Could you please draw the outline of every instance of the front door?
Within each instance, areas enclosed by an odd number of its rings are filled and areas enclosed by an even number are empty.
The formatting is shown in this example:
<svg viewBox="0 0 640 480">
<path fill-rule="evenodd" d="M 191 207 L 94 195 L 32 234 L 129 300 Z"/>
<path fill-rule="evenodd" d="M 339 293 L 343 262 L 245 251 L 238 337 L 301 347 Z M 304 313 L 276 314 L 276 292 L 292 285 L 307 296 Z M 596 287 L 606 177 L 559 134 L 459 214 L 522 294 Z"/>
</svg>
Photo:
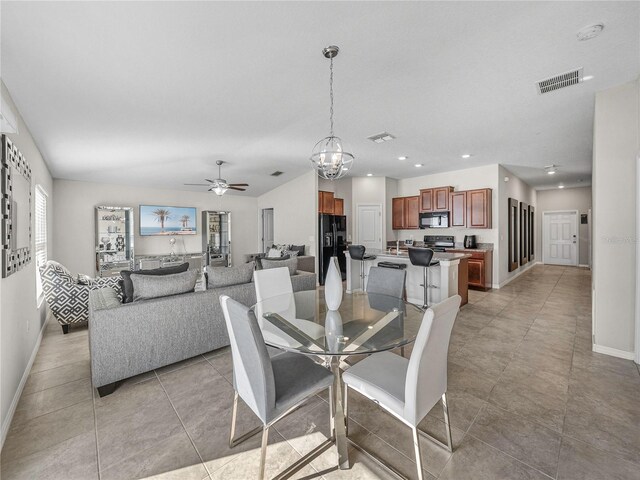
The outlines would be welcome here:
<svg viewBox="0 0 640 480">
<path fill-rule="evenodd" d="M 545 264 L 566 265 L 576 266 L 578 257 L 577 253 L 578 247 L 577 241 L 578 225 L 578 212 L 574 211 L 564 211 L 560 212 L 543 212 L 543 261 Z"/>
<path fill-rule="evenodd" d="M 379 205 L 358 205 L 357 210 L 357 243 L 364 246 L 367 250 L 374 249 L 382 249 L 382 220 L 381 213 L 382 207 Z"/>
<path fill-rule="evenodd" d="M 273 208 L 262 209 L 262 244 L 263 252 L 267 253 L 269 249 L 273 244 L 274 240 L 274 230 L 273 226 L 274 220 L 274 212 Z"/>
</svg>

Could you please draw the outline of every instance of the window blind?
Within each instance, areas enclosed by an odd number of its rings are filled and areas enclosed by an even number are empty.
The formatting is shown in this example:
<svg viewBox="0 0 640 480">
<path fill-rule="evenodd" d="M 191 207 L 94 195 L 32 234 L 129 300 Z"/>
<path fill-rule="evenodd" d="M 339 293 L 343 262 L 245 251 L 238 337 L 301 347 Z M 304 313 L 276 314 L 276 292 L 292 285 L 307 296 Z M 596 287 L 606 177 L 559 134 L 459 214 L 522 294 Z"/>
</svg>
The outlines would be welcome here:
<svg viewBox="0 0 640 480">
<path fill-rule="evenodd" d="M 38 268 L 45 264 L 47 260 L 47 195 L 43 189 L 37 184 L 35 191 L 35 255 L 36 265 Z"/>
</svg>

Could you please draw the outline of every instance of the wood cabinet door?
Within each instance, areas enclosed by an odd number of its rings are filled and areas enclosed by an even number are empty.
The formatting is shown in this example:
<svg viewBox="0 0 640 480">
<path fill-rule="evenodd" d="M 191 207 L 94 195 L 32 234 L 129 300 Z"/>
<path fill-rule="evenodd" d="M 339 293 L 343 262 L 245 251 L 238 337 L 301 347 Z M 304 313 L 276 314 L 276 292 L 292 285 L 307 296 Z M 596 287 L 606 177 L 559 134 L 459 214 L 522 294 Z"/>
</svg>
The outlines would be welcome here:
<svg viewBox="0 0 640 480">
<path fill-rule="evenodd" d="M 421 189 L 420 192 L 420 212 L 434 212 L 434 200 L 433 193 L 434 193 L 433 189 Z"/>
<path fill-rule="evenodd" d="M 476 190 L 471 190 L 467 192 L 467 228 L 491 228 L 491 189 L 480 189 Z"/>
<path fill-rule="evenodd" d="M 336 215 L 344 215 L 344 199 L 338 198 L 334 198 L 334 205 L 333 214 Z"/>
<path fill-rule="evenodd" d="M 455 227 L 462 227 L 466 226 L 467 202 L 467 192 L 463 191 L 461 192 L 454 192 L 450 194 L 450 226 Z"/>
<path fill-rule="evenodd" d="M 405 228 L 405 201 L 404 197 L 398 197 L 392 199 L 392 229 L 401 229 Z"/>
<path fill-rule="evenodd" d="M 484 288 L 485 286 L 484 282 L 485 274 L 485 264 L 484 260 L 470 258 L 468 261 L 468 285 Z"/>
<path fill-rule="evenodd" d="M 334 214 L 334 192 L 319 191 L 319 213 L 326 214 Z"/>
<path fill-rule="evenodd" d="M 440 187 L 433 190 L 433 211 L 449 211 L 449 202 L 450 194 L 452 189 L 449 187 Z"/>
<path fill-rule="evenodd" d="M 406 229 L 419 229 L 419 216 L 420 196 L 412 196 L 410 197 L 405 197 L 405 208 L 404 206 L 405 219 L 404 224 Z"/>
</svg>

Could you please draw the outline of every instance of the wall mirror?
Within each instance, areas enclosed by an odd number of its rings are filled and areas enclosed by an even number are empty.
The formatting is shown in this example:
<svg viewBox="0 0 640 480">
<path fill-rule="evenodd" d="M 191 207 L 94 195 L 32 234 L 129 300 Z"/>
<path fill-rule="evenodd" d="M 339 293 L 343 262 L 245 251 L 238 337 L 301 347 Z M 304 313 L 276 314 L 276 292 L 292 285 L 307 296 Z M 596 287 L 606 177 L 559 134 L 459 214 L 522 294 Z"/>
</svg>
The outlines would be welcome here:
<svg viewBox="0 0 640 480">
<path fill-rule="evenodd" d="M 520 213 L 519 211 L 520 219 L 520 265 L 524 265 L 528 263 L 529 251 L 529 223 L 528 206 L 525 202 L 520 202 Z"/>
<path fill-rule="evenodd" d="M 509 198 L 508 203 L 509 212 L 508 215 L 508 272 L 515 271 L 518 267 L 519 261 L 519 231 L 518 227 L 519 209 L 519 205 L 517 200 Z"/>
<path fill-rule="evenodd" d="M 202 232 L 203 248 L 205 256 L 206 265 L 215 267 L 219 266 L 228 267 L 232 265 L 231 256 L 231 213 L 226 211 L 202 211 L 202 222 L 203 228 Z"/>
<path fill-rule="evenodd" d="M 7 277 L 21 269 L 31 261 L 31 213 L 32 209 L 31 200 L 31 181 L 32 175 L 31 168 L 27 160 L 6 135 L 1 136 L 1 157 L 2 171 L 1 175 L 2 251 L 2 278 Z"/>
<path fill-rule="evenodd" d="M 528 227 L 529 231 L 529 261 L 533 261 L 535 257 L 535 207 L 529 205 L 528 211 L 529 223 Z"/>
</svg>

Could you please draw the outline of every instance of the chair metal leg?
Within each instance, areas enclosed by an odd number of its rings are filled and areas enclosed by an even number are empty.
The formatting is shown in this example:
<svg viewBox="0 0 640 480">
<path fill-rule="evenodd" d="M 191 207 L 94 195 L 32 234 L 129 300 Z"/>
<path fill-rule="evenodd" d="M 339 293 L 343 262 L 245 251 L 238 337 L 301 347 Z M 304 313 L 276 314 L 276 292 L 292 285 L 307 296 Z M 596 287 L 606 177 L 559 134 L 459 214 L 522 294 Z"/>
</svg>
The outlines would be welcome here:
<svg viewBox="0 0 640 480">
<path fill-rule="evenodd" d="M 447 444 L 449 452 L 453 451 L 452 437 L 450 423 L 448 404 L 446 393 L 442 394 L 442 401 L 446 430 L 447 440 Z"/>
<path fill-rule="evenodd" d="M 364 293 L 365 290 L 365 276 L 364 261 L 360 261 L 360 274 L 361 284 L 361 288 Z"/>
<path fill-rule="evenodd" d="M 423 309 L 427 309 L 429 307 L 428 302 L 428 268 L 424 266 L 423 270 L 424 270 L 423 276 L 424 280 L 424 290 L 423 295 L 424 293 L 424 298 Z"/>
<path fill-rule="evenodd" d="M 262 430 L 261 426 L 257 427 L 249 432 L 234 440 L 236 426 L 238 403 L 239 394 L 235 391 L 232 412 L 231 427 L 229 441 L 229 447 L 233 448 L 247 439 L 255 435 Z"/>
<path fill-rule="evenodd" d="M 334 403 L 334 395 L 333 386 L 329 386 L 329 404 L 330 426 L 330 434 L 332 439 L 335 439 L 335 426 Z"/>
<path fill-rule="evenodd" d="M 344 408 L 345 430 L 345 435 L 348 436 L 348 427 L 349 423 L 348 410 L 348 386 L 345 382 L 344 387 L 344 391 L 343 402 Z"/>
<path fill-rule="evenodd" d="M 415 454 L 415 458 L 417 470 L 419 480 L 423 480 L 422 460 L 420 451 L 419 438 L 417 427 L 413 426 L 412 429 L 414 448 Z"/>
<path fill-rule="evenodd" d="M 266 452 L 268 441 L 268 437 L 269 427 L 265 425 L 263 428 L 262 433 L 261 455 L 260 460 L 259 480 L 263 480 L 265 471 Z"/>
</svg>

